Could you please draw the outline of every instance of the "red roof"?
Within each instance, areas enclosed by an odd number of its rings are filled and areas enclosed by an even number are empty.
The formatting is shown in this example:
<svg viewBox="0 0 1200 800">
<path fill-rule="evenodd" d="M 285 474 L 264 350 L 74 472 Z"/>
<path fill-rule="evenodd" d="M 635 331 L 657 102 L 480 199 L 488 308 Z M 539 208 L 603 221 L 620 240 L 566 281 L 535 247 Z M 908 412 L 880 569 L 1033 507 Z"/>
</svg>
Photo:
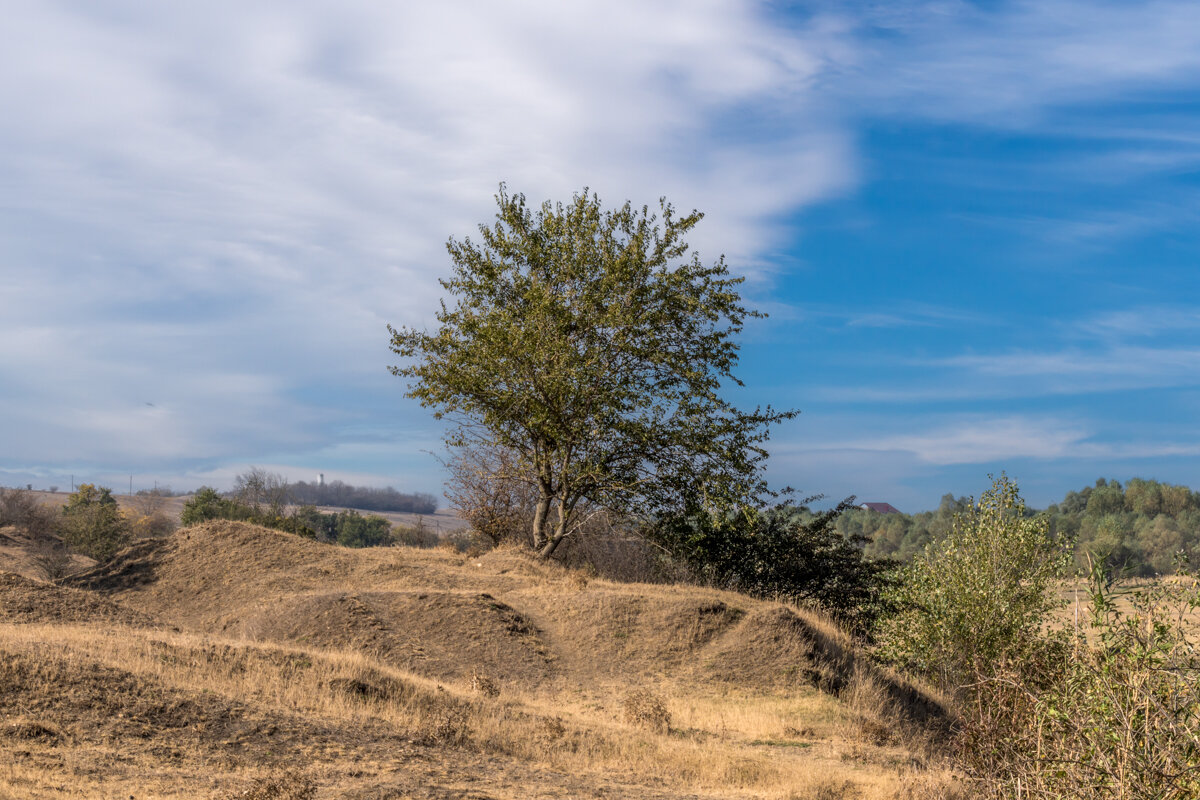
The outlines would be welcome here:
<svg viewBox="0 0 1200 800">
<path fill-rule="evenodd" d="M 888 503 L 884 502 L 867 502 L 860 504 L 862 508 L 880 513 L 901 513 L 900 511 Z"/>
</svg>

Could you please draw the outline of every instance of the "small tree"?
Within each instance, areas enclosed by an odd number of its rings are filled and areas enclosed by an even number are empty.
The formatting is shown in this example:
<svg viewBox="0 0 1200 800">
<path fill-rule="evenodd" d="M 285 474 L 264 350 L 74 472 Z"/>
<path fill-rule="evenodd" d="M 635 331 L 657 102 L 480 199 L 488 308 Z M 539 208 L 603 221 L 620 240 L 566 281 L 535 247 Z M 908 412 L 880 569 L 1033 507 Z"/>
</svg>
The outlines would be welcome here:
<svg viewBox="0 0 1200 800">
<path fill-rule="evenodd" d="M 233 499 L 222 497 L 218 491 L 211 487 L 200 487 L 190 499 L 185 502 L 181 514 L 181 522 L 185 527 L 214 519 L 249 520 L 255 515 L 251 506 L 244 505 Z"/>
<path fill-rule="evenodd" d="M 59 516 L 57 510 L 43 505 L 28 489 L 0 487 L 0 527 L 11 525 L 22 529 L 32 538 L 38 541 L 52 537 L 59 524 Z"/>
<path fill-rule="evenodd" d="M 131 536 L 128 524 L 109 488 L 84 483 L 80 485 L 64 507 L 63 541 L 72 549 L 102 562 L 109 560 L 116 552 L 129 544 Z"/>
<path fill-rule="evenodd" d="M 388 544 L 392 541 L 390 524 L 385 517 L 374 515 L 363 516 L 353 509 L 339 512 L 336 516 L 336 540 L 338 544 L 348 547 L 373 547 Z"/>
<path fill-rule="evenodd" d="M 280 475 L 252 465 L 247 471 L 236 476 L 233 491 L 235 499 L 259 512 L 264 505 L 271 514 L 281 516 L 290 499 L 290 487 L 287 479 Z"/>
<path fill-rule="evenodd" d="M 1064 575 L 1070 560 L 1070 548 L 1051 538 L 1045 518 L 1028 516 L 1016 484 L 1002 474 L 977 502 L 956 516 L 946 539 L 931 543 L 907 569 L 891 598 L 900 611 L 885 622 L 882 632 L 882 653 L 904 667 L 938 682 L 947 691 L 958 692 L 989 675 L 1004 662 L 1024 661 L 1043 640 L 1043 629 L 1050 612 L 1061 604 L 1054 591 L 1056 579 Z"/>
<path fill-rule="evenodd" d="M 451 449 L 450 456 L 444 463 L 449 473 L 445 495 L 457 513 L 476 531 L 495 544 L 511 542 L 527 545 L 533 544 L 531 526 L 538 501 L 537 481 L 521 468 L 524 460 L 515 452 L 497 447 L 463 446 Z"/>
<path fill-rule="evenodd" d="M 582 522 L 579 511 L 586 506 L 647 515 L 686 507 L 731 508 L 756 504 L 768 492 L 761 473 L 769 425 L 795 415 L 765 408 L 743 413 L 721 397 L 722 382 L 738 383 L 732 372 L 737 362 L 737 335 L 748 317 L 762 316 L 744 306 L 722 258 L 710 266 L 687 254 L 685 237 L 703 217 L 697 211 L 680 218 L 664 199 L 659 216 L 627 204 L 605 212 L 597 197 L 579 193 L 569 205 L 545 203 L 535 213 L 520 194 L 511 196 L 501 185 L 495 225 L 479 227 L 481 242 L 449 240 L 453 274 L 440 283 L 454 299 L 452 307 L 443 302 L 435 331 L 389 328 L 392 351 L 409 361 L 390 370 L 410 380 L 408 396 L 461 423 L 448 437 L 451 447 L 479 445 L 515 454 L 517 472 L 529 478 L 537 497 L 530 526 L 533 544 L 545 558 Z"/>
</svg>

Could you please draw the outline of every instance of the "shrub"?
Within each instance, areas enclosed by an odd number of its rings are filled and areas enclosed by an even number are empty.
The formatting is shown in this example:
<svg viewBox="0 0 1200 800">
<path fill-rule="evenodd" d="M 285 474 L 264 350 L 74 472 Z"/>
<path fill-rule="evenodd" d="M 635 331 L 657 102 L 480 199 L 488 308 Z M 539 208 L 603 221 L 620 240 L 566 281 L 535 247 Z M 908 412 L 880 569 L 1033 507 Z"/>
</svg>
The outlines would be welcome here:
<svg viewBox="0 0 1200 800">
<path fill-rule="evenodd" d="M 387 519 L 376 515 L 363 516 L 354 510 L 345 510 L 335 515 L 336 543 L 349 547 L 372 547 L 391 543 L 391 526 Z"/>
<path fill-rule="evenodd" d="M 53 535 L 59 524 L 59 515 L 55 509 L 45 506 L 27 489 L 0 487 L 0 527 L 15 526 L 25 531 L 33 539 L 43 539 Z"/>
<path fill-rule="evenodd" d="M 931 544 L 907 569 L 889 597 L 899 611 L 882 624 L 880 652 L 886 659 L 939 684 L 944 690 L 957 694 L 991 673 L 995 666 L 1005 662 L 1023 662 L 1047 642 L 1042 632 L 1050 612 L 1060 604 L 1054 592 L 1056 579 L 1064 575 L 1070 558 L 1068 547 L 1050 537 L 1045 519 L 1028 517 L 1015 483 L 1002 474 L 979 500 L 955 516 L 947 538 Z"/>
<path fill-rule="evenodd" d="M 201 487 L 191 499 L 185 503 L 181 516 L 182 524 L 187 526 L 215 519 L 222 519 L 248 522 L 296 534 L 306 538 L 317 538 L 317 532 L 310 527 L 303 516 L 286 515 L 282 508 L 272 507 L 264 511 L 242 502 L 235 498 L 224 497 L 211 487 Z"/>
<path fill-rule="evenodd" d="M 702 512 L 660 520 L 649 527 L 646 535 L 666 548 L 697 574 L 713 583 L 762 597 L 780 598 L 818 606 L 860 633 L 866 633 L 886 607 L 884 594 L 898 565 L 892 561 L 867 558 L 863 550 L 864 538 L 843 536 L 835 527 L 836 516 L 851 506 L 849 499 L 833 509 L 813 515 L 804 508 L 788 504 L 718 519 Z"/>
<path fill-rule="evenodd" d="M 71 495 L 63 509 L 63 540 L 71 549 L 102 562 L 109 560 L 116 552 L 128 545 L 132 537 L 128 522 L 120 510 L 109 488 L 84 483 L 80 485 L 75 493 Z"/>
<path fill-rule="evenodd" d="M 671 721 L 671 715 L 662 698 L 647 689 L 640 689 L 632 692 L 625 698 L 624 709 L 626 721 L 632 724 L 649 728 L 660 733 L 668 732 Z"/>
<path fill-rule="evenodd" d="M 423 548 L 432 548 L 437 546 L 440 542 L 438 531 L 424 524 L 423 520 L 419 516 L 417 523 L 411 526 L 395 526 L 392 530 L 392 544 Z"/>
<path fill-rule="evenodd" d="M 249 521 L 254 514 L 253 509 L 233 499 L 222 497 L 213 487 L 200 487 L 192 498 L 185 502 L 181 515 L 181 521 L 184 527 L 215 519 L 225 519 L 241 521 Z"/>
<path fill-rule="evenodd" d="M 1152 798 L 1178 800 L 1200 796 L 1200 651 L 1191 625 L 1200 602 L 1196 579 L 1159 582 L 1132 595 L 1127 612 L 1115 604 L 1112 583 L 1101 560 L 1093 571 L 1090 632 L 1077 628 L 1069 634 L 1061 657 L 1017 664 L 980 685 L 975 713 L 967 715 L 963 756 L 969 772 L 980 791 L 994 797 L 1062 798 Z"/>
<path fill-rule="evenodd" d="M 257 779 L 244 791 L 234 795 L 232 800 L 312 800 L 316 795 L 318 786 L 312 779 L 295 770 L 274 771 Z"/>
<path fill-rule="evenodd" d="M 537 492 L 517 453 L 498 446 L 476 445 L 449 447 L 447 458 L 442 461 L 449 474 L 446 486 L 446 496 L 461 518 L 467 521 L 472 529 L 495 544 L 514 543 L 533 546 L 532 526 L 537 502 Z"/>
<path fill-rule="evenodd" d="M 596 511 L 577 528 L 556 551 L 556 558 L 564 565 L 594 577 L 623 582 L 664 583 L 687 581 L 693 577 L 689 570 L 660 545 L 644 536 L 631 521 L 610 513 Z"/>
<path fill-rule="evenodd" d="M 46 539 L 39 543 L 32 556 L 33 563 L 41 572 L 46 579 L 56 583 L 71 573 L 73 569 L 71 554 L 65 545 L 60 540 Z"/>
<path fill-rule="evenodd" d="M 150 490 L 140 490 L 133 497 L 131 503 L 132 514 L 131 519 L 131 528 L 136 537 L 159 537 L 168 535 L 178 526 L 166 511 L 167 500 L 171 495 L 169 488 L 157 489 Z"/>
</svg>

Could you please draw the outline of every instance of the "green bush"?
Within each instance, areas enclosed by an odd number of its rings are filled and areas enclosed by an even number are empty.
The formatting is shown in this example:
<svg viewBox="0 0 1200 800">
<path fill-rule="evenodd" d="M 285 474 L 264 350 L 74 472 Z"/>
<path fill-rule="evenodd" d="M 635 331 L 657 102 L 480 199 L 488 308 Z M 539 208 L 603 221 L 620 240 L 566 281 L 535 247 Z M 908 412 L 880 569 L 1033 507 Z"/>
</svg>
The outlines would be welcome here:
<svg viewBox="0 0 1200 800">
<path fill-rule="evenodd" d="M 192 498 L 185 502 L 181 514 L 181 524 L 188 526 L 215 519 L 249 521 L 254 515 L 254 509 L 233 499 L 222 497 L 213 487 L 200 487 Z"/>
<path fill-rule="evenodd" d="M 955 516 L 947 538 L 929 544 L 907 569 L 888 597 L 898 610 L 880 628 L 880 655 L 905 669 L 934 681 L 950 693 L 962 693 L 1002 663 L 1026 660 L 1046 642 L 1042 632 L 1051 611 L 1060 605 L 1055 593 L 1055 581 L 1065 574 L 1070 558 L 1070 546 L 1051 537 L 1045 519 L 1028 517 L 1016 483 L 1002 475 L 980 499 Z"/>
<path fill-rule="evenodd" d="M 787 504 L 719 519 L 700 513 L 660 520 L 646 531 L 649 537 L 663 546 L 698 575 L 712 583 L 762 597 L 786 599 L 819 606 L 859 632 L 867 632 L 886 606 L 884 593 L 897 566 L 893 561 L 872 559 L 863 554 L 863 538 L 843 536 L 836 528 L 835 519 L 850 506 L 848 501 L 831 510 L 813 515 L 804 508 Z"/>
<path fill-rule="evenodd" d="M 80 485 L 75 493 L 71 495 L 63 509 L 62 537 L 65 544 L 73 550 L 102 562 L 109 560 L 116 552 L 128 545 L 133 537 L 127 520 L 120 510 L 109 488 L 84 483 Z"/>
<path fill-rule="evenodd" d="M 181 515 L 181 523 L 186 526 L 216 519 L 243 521 L 292 533 L 308 538 L 316 538 L 317 534 L 305 521 L 303 517 L 289 516 L 281 508 L 275 507 L 260 509 L 234 498 L 224 497 L 211 487 L 202 487 L 184 505 Z"/>
</svg>

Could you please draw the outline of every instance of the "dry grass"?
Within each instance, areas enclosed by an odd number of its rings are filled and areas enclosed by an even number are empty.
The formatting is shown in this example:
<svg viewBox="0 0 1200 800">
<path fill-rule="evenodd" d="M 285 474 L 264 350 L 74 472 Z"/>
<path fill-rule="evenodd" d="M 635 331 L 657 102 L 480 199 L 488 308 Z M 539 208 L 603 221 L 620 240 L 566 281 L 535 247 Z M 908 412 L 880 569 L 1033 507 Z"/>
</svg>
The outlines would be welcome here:
<svg viewBox="0 0 1200 800">
<path fill-rule="evenodd" d="M 433 550 L 349 553 L 246 526 L 216 526 L 179 532 L 164 547 L 129 557 L 118 570 L 86 579 L 140 620 L 150 615 L 180 630 L 114 623 L 111 603 L 94 594 L 106 624 L 53 616 L 0 624 L 0 750 L 0 782 L 12 797 L 579 797 L 668 797 L 861 798 L 913 797 L 908 787 L 922 784 L 934 798 L 951 780 L 919 743 L 921 736 L 864 737 L 864 718 L 895 730 L 918 730 L 897 716 L 897 685 L 857 662 L 846 638 L 824 619 L 743 597 L 689 587 L 629 585 L 594 579 L 581 588 L 573 573 L 508 552 L 473 559 Z M 308 614 L 322 608 L 340 609 L 326 627 L 309 626 L 308 640 L 241 624 L 269 612 Z M 729 659 L 739 643 L 758 646 L 757 667 L 739 681 L 729 674 L 744 662 Z M 808 659 L 789 673 L 780 666 L 788 659 Z M 422 616 L 420 594 L 438 613 Z M 334 594 L 334 605 L 312 604 Z"/>
</svg>

